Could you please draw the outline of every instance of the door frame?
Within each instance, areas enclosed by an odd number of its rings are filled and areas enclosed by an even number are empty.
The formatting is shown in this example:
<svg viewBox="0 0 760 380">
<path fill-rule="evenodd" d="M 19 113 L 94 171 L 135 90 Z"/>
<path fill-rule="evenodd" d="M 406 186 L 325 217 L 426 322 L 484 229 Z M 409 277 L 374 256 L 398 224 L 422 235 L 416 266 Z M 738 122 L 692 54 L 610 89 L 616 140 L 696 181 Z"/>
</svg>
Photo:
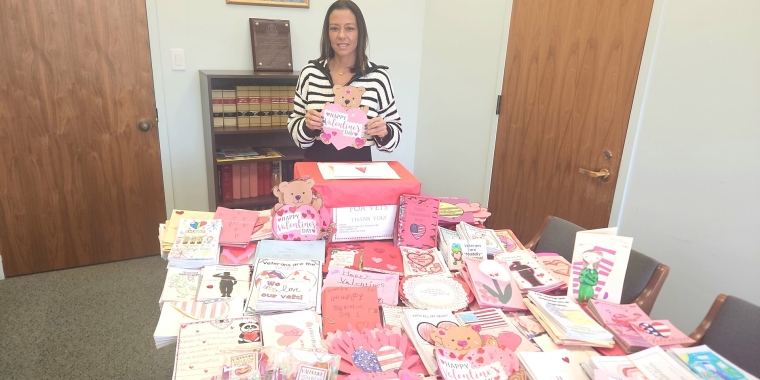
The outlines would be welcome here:
<svg viewBox="0 0 760 380">
<path fill-rule="evenodd" d="M 646 102 L 650 83 L 660 39 L 662 24 L 669 0 L 654 0 L 637 81 L 619 169 L 608 225 L 610 227 L 619 226 L 622 217 L 621 212 L 625 199 L 632 161 L 638 137 L 638 132 Z M 489 202 L 490 190 L 498 122 L 499 115 L 494 114 L 487 153 L 486 170 L 483 199 L 486 206 Z M 496 95 L 502 94 L 502 88 L 513 1 L 507 0 L 507 6 L 500 53 L 499 70 L 496 85 Z"/>
<path fill-rule="evenodd" d="M 163 68 L 158 22 L 156 0 L 145 0 L 147 17 L 151 62 L 153 78 L 154 96 L 156 105 L 158 122 L 157 123 L 159 143 L 165 199 L 165 211 L 168 218 L 174 208 L 174 199 L 173 178 L 171 160 L 171 156 L 166 105 L 165 98 L 162 66 Z"/>
</svg>

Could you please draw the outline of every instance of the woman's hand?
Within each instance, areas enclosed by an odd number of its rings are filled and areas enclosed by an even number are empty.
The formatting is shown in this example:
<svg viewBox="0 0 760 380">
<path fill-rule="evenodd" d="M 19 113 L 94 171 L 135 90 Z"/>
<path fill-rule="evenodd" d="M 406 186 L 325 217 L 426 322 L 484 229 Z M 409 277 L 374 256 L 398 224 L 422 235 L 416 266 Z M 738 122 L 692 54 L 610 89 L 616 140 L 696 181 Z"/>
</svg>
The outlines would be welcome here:
<svg viewBox="0 0 760 380">
<path fill-rule="evenodd" d="M 380 138 L 386 137 L 388 133 L 386 122 L 383 118 L 378 117 L 374 117 L 368 121 L 366 126 L 367 128 L 367 134 L 371 136 L 376 136 Z"/>
<path fill-rule="evenodd" d="M 306 111 L 305 122 L 306 127 L 312 130 L 321 130 L 323 125 L 321 113 L 317 111 L 311 109 Z"/>
</svg>

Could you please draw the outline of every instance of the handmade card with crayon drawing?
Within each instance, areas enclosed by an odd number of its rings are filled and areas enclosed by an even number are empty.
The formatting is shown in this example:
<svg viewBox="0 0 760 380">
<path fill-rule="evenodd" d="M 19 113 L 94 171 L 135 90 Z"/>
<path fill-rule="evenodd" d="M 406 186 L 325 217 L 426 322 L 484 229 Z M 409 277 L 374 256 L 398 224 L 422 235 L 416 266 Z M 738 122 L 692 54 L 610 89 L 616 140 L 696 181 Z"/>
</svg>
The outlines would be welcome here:
<svg viewBox="0 0 760 380">
<path fill-rule="evenodd" d="M 571 263 L 572 267 L 571 279 L 572 293 L 567 293 L 578 302 L 583 302 L 593 299 L 600 299 L 614 303 L 620 303 L 624 278 L 626 272 L 632 244 L 632 238 L 616 236 L 617 228 L 602 229 L 577 232 Z"/>
<path fill-rule="evenodd" d="M 447 268 L 442 262 L 440 258 L 440 255 L 436 248 L 428 249 L 418 249 L 407 247 L 399 247 L 404 265 L 404 272 L 406 276 L 436 274 L 444 274 L 451 275 Z"/>
<path fill-rule="evenodd" d="M 397 222 L 398 221 L 394 236 L 394 244 L 399 247 L 402 246 L 421 249 L 437 248 L 438 226 L 438 217 L 440 201 L 439 198 L 416 195 L 401 195 L 400 197 Z"/>
<path fill-rule="evenodd" d="M 334 243 L 326 245 L 326 253 L 325 264 L 323 267 L 323 272 L 327 272 L 332 268 L 348 268 L 356 270 L 361 270 L 362 263 L 364 252 L 364 245 L 361 243 Z"/>
<path fill-rule="evenodd" d="M 326 287 L 322 293 L 322 317 L 323 335 L 339 330 L 346 331 L 353 329 L 361 331 L 367 328 L 371 329 L 377 327 L 380 323 L 380 313 L 377 295 L 377 291 L 375 287 Z"/>
<path fill-rule="evenodd" d="M 399 276 L 394 274 L 386 274 L 365 272 L 357 271 L 346 268 L 334 268 L 329 270 L 324 281 L 323 288 L 338 287 L 375 287 L 377 290 L 377 299 L 381 305 L 397 305 L 399 298 Z"/>
</svg>

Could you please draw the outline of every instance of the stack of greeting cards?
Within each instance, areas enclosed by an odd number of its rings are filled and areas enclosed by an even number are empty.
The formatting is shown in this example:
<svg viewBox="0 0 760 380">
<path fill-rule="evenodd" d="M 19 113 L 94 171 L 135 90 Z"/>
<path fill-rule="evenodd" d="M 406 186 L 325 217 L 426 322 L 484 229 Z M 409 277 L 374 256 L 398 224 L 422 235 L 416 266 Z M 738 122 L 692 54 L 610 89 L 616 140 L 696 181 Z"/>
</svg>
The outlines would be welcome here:
<svg viewBox="0 0 760 380">
<path fill-rule="evenodd" d="M 400 195 L 396 230 L 394 230 L 394 245 L 422 249 L 429 249 L 437 247 L 438 225 L 438 217 L 440 201 L 439 198 L 416 195 Z"/>
<path fill-rule="evenodd" d="M 179 226 L 180 220 L 185 219 L 192 219 L 203 220 L 214 219 L 214 212 L 206 212 L 186 210 L 173 210 L 169 220 L 166 221 L 164 230 L 161 236 L 161 254 L 162 258 L 167 259 L 168 255 L 175 243 Z"/>
<path fill-rule="evenodd" d="M 204 220 L 181 219 L 177 231 L 175 242 L 171 250 L 168 255 L 168 260 L 171 266 L 192 269 L 197 269 L 209 265 L 218 263 L 219 254 L 219 238 L 221 231 L 221 220 L 216 219 Z"/>
<path fill-rule="evenodd" d="M 699 378 L 679 361 L 667 353 L 660 347 L 653 347 L 636 353 L 625 356 L 607 356 L 591 357 L 588 363 L 580 364 L 589 376 L 593 376 L 595 370 L 600 369 L 605 371 L 613 375 L 643 379 L 691 380 L 695 380 Z M 744 377 L 728 377 L 732 379 L 744 379 Z"/>
<path fill-rule="evenodd" d="M 222 220 L 222 228 L 220 236 L 220 245 L 233 247 L 244 248 L 249 244 L 255 226 L 258 220 L 258 212 L 247 210 L 235 210 L 222 207 L 218 207 L 213 218 Z"/>
<path fill-rule="evenodd" d="M 403 312 L 402 325 L 412 342 L 420 356 L 429 374 L 435 374 L 438 368 L 434 355 L 434 348 L 437 342 L 442 342 L 443 335 L 439 333 L 450 328 L 459 326 L 458 322 L 451 311 L 447 310 L 427 310 L 405 309 Z"/>
<path fill-rule="evenodd" d="M 612 347 L 614 343 L 612 335 L 584 312 L 579 305 L 566 296 L 551 296 L 535 292 L 529 292 L 525 301 L 527 307 L 541 323 L 556 344 L 601 347 Z"/>
<path fill-rule="evenodd" d="M 681 361 L 694 373 L 700 378 L 708 380 L 713 379 L 735 379 L 758 380 L 758 378 L 748 373 L 721 356 L 706 345 L 700 345 L 700 346 L 684 348 L 672 348 L 668 350 L 668 354 Z"/>
</svg>

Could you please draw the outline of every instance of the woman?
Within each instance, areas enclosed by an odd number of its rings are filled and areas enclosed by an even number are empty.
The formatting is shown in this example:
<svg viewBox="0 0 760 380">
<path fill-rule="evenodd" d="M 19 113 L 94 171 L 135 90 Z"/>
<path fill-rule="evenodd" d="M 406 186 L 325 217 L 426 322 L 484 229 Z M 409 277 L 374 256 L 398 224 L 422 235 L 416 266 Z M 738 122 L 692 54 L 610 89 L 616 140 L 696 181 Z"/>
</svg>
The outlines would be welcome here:
<svg viewBox="0 0 760 380">
<path fill-rule="evenodd" d="M 312 61 L 302 70 L 297 84 L 294 102 L 294 110 L 289 117 L 288 128 L 295 143 L 304 150 L 305 161 L 333 162 L 348 161 L 372 161 L 370 146 L 375 145 L 380 151 L 391 152 L 399 145 L 401 130 L 401 120 L 396 108 L 395 99 L 387 67 L 376 65 L 368 60 L 366 53 L 368 42 L 366 25 L 360 9 L 351 0 L 338 0 L 331 5 L 325 16 L 321 40 L 321 55 L 319 59 Z M 322 127 L 321 111 L 326 104 L 334 102 L 335 96 L 332 89 L 336 85 L 362 87 L 366 89 L 361 98 L 360 106 L 368 108 L 365 132 L 368 136 L 366 145 L 358 149 L 350 147 L 338 151 L 332 144 L 324 144 L 319 138 Z"/>
</svg>

